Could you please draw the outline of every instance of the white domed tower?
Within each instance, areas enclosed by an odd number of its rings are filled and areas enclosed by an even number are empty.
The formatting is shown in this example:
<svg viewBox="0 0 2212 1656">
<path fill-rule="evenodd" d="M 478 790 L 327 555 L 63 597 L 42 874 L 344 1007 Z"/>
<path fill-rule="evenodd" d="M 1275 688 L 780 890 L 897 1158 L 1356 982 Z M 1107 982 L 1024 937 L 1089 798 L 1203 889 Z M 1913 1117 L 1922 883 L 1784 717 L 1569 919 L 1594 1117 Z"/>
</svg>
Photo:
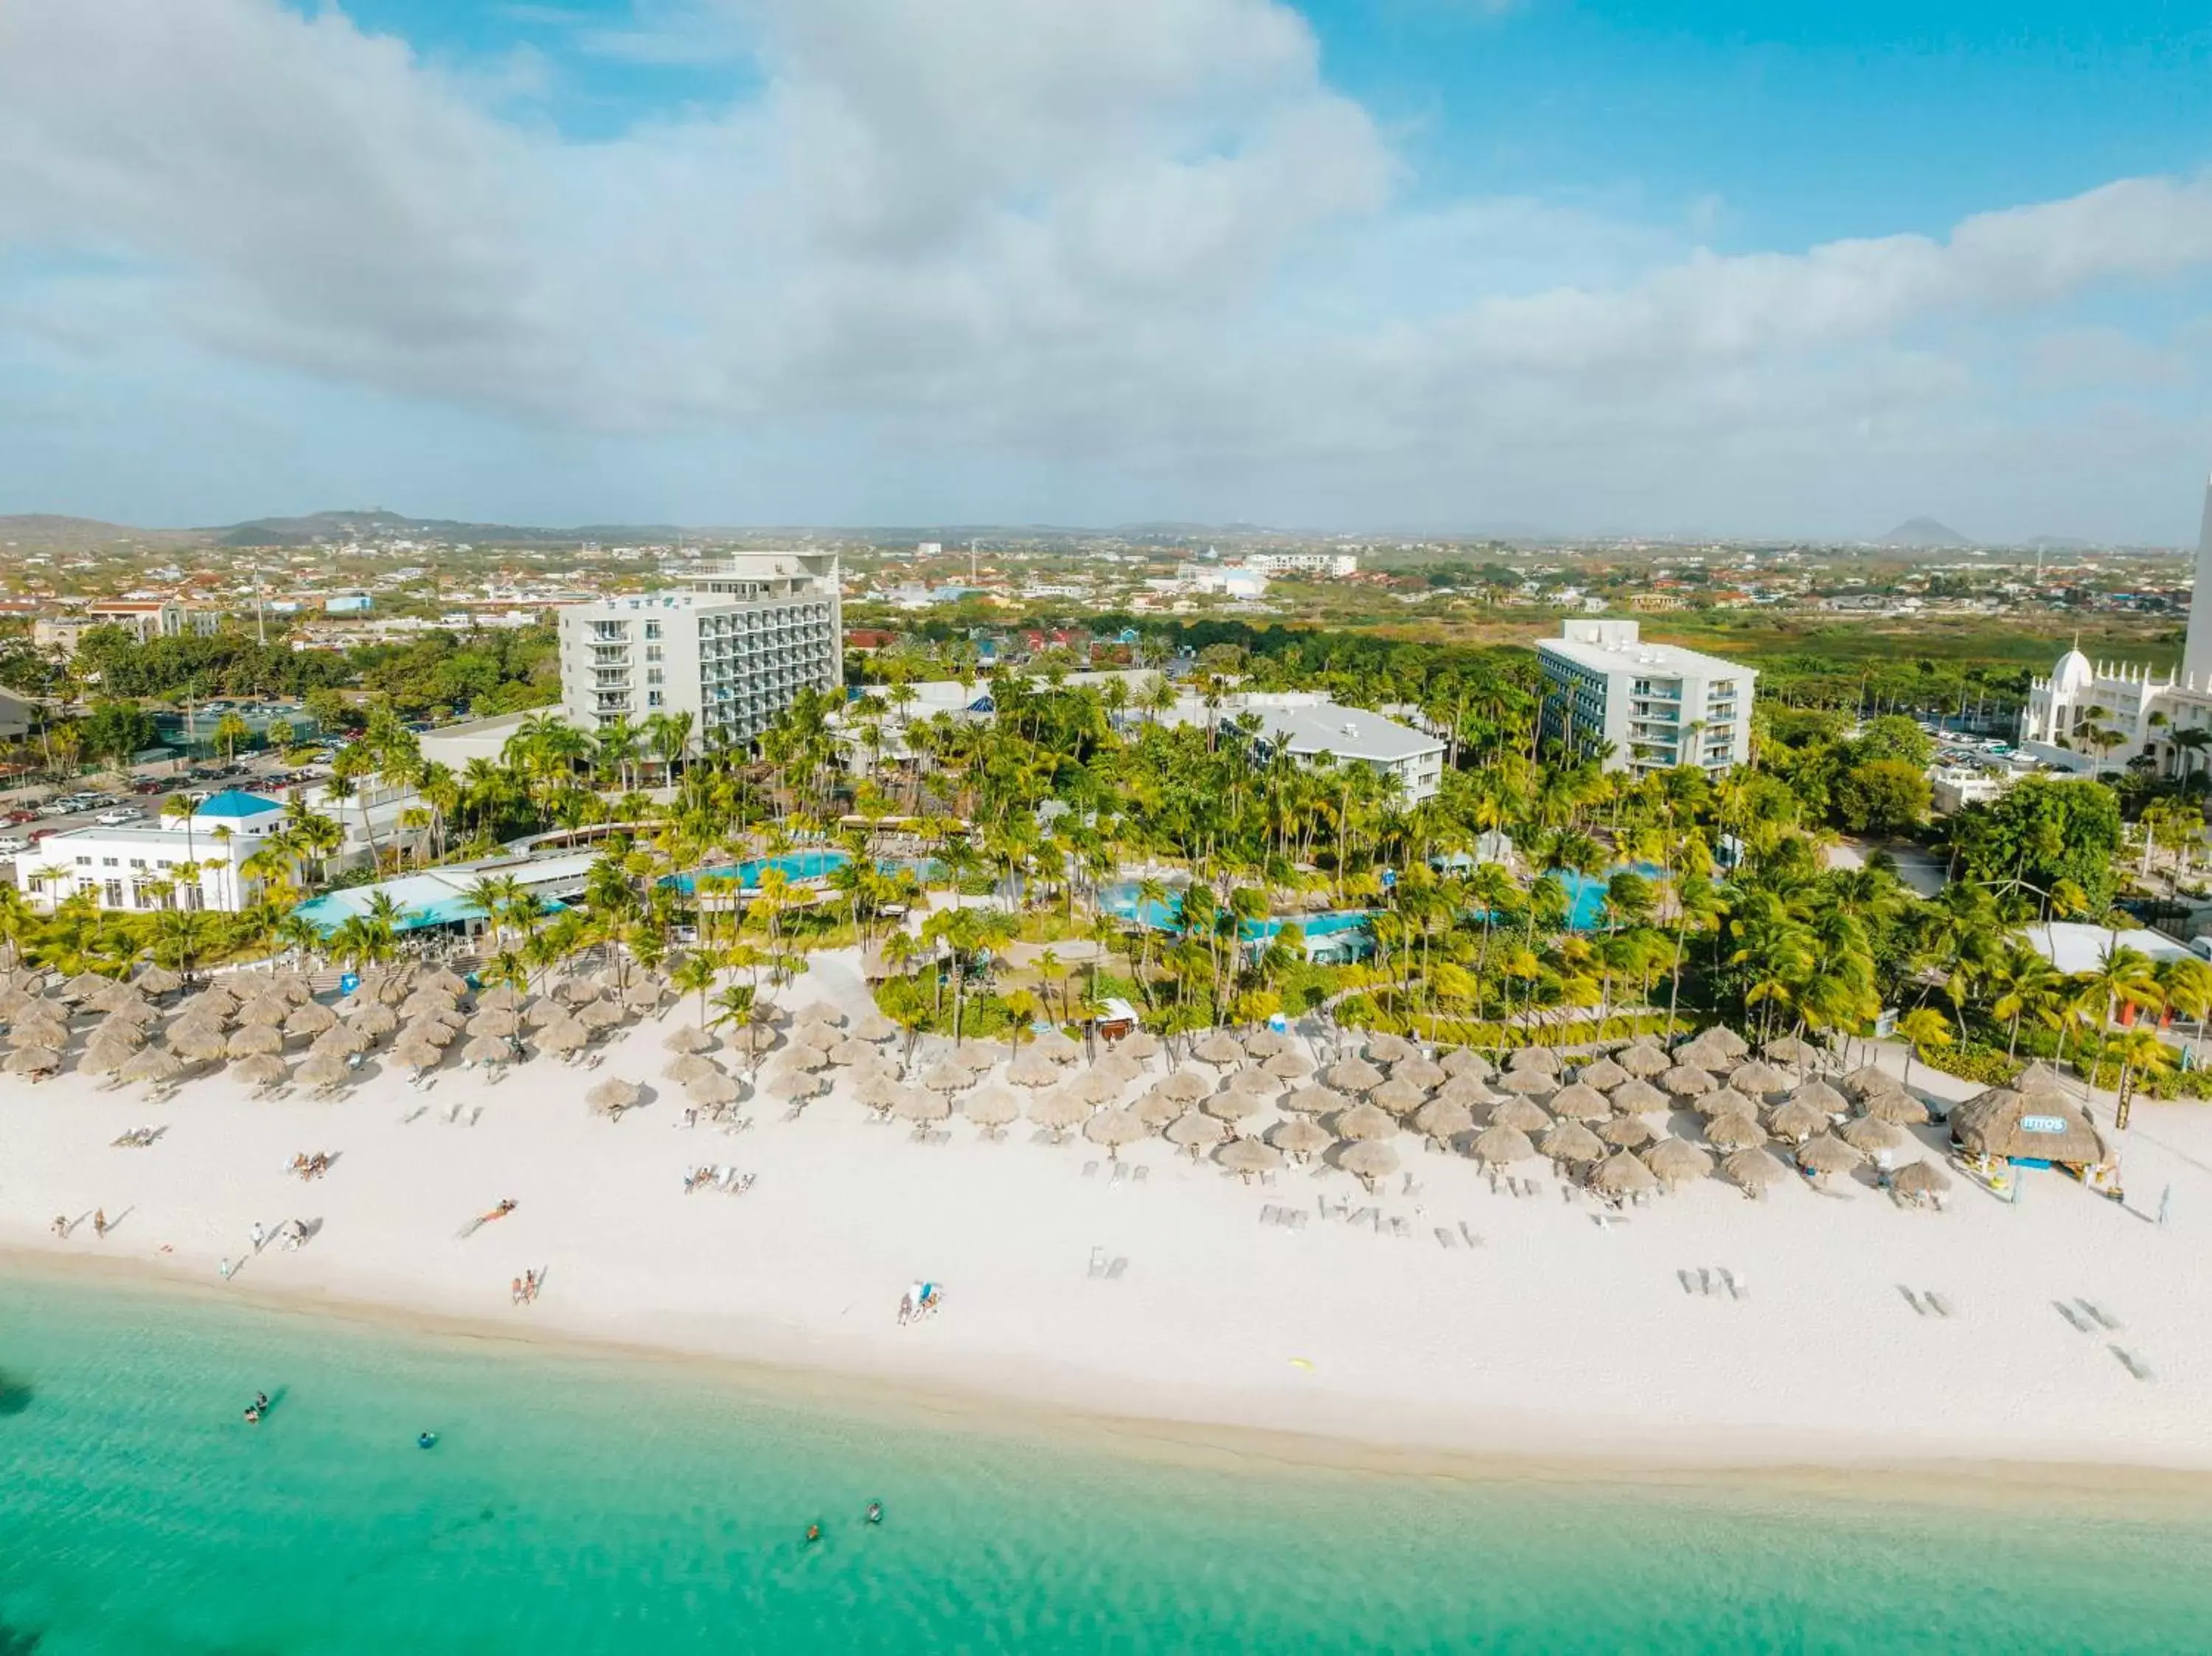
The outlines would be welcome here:
<svg viewBox="0 0 2212 1656">
<path fill-rule="evenodd" d="M 2212 690 L 2212 482 L 2208 482 L 2195 562 L 2194 582 L 2180 679 L 2182 685 L 2196 690 Z"/>
</svg>

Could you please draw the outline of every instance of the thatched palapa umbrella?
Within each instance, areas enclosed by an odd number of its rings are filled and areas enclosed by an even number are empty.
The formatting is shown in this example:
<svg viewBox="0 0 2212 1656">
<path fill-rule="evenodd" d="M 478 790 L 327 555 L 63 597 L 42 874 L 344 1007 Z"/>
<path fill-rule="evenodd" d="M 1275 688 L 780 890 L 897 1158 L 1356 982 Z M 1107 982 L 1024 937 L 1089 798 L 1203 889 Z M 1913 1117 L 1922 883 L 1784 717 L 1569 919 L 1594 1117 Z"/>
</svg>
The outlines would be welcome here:
<svg viewBox="0 0 2212 1656">
<path fill-rule="evenodd" d="M 1370 1034 L 1366 1042 L 1365 1055 L 1370 1061 L 1380 1065 L 1394 1065 L 1419 1057 L 1418 1049 L 1401 1036 L 1387 1033 Z"/>
<path fill-rule="evenodd" d="M 1301 1054 L 1294 1052 L 1279 1052 L 1265 1058 L 1261 1068 L 1267 1074 L 1286 1081 L 1302 1080 L 1314 1073 L 1315 1067 L 1311 1061 Z"/>
<path fill-rule="evenodd" d="M 1053 1135 L 1056 1140 L 1086 1119 L 1092 1112 L 1084 1101 L 1071 1096 L 1062 1090 L 1056 1089 L 1035 1095 L 1025 1107 L 1028 1119 Z"/>
<path fill-rule="evenodd" d="M 1340 1114 L 1332 1125 L 1337 1137 L 1349 1141 L 1379 1140 L 1395 1136 L 1401 1129 L 1401 1123 L 1387 1112 L 1371 1104 L 1361 1104 Z"/>
<path fill-rule="evenodd" d="M 1726 1156 L 1720 1166 L 1723 1174 L 1751 1198 L 1757 1198 L 1766 1186 L 1780 1178 L 1783 1170 L 1773 1158 L 1763 1149 L 1744 1149 Z"/>
<path fill-rule="evenodd" d="M 1500 1167 L 1534 1157 L 1535 1149 L 1527 1133 L 1520 1129 L 1493 1124 L 1474 1139 L 1468 1153 L 1477 1162 L 1489 1167 Z"/>
<path fill-rule="evenodd" d="M 1281 1082 L 1262 1068 L 1246 1068 L 1229 1077 L 1224 1085 L 1224 1089 L 1255 1101 L 1262 1101 L 1274 1097 L 1283 1090 Z"/>
<path fill-rule="evenodd" d="M 1634 1155 L 1625 1149 L 1618 1150 L 1595 1167 L 1588 1176 L 1590 1187 L 1613 1198 L 1634 1195 L 1657 1188 L 1658 1180 L 1652 1171 Z"/>
<path fill-rule="evenodd" d="M 805 1071 L 787 1070 L 768 1077 L 761 1088 L 769 1096 L 787 1103 L 799 1104 L 817 1097 L 823 1089 L 823 1083 L 820 1077 Z"/>
<path fill-rule="evenodd" d="M 1148 1089 L 1138 1098 L 1132 1107 L 1151 1131 L 1160 1131 L 1188 1111 L 1188 1106 L 1153 1088 Z"/>
<path fill-rule="evenodd" d="M 1581 1067 L 1576 1077 L 1577 1083 L 1601 1092 L 1607 1092 L 1631 1078 L 1627 1071 L 1611 1058 L 1601 1058 Z"/>
<path fill-rule="evenodd" d="M 462 1048 L 461 1056 L 465 1062 L 471 1064 L 501 1064 L 512 1061 L 514 1055 L 510 1043 L 503 1038 L 487 1034 L 474 1036 Z"/>
<path fill-rule="evenodd" d="M 1437 1090 L 1433 1096 L 1438 1100 L 1455 1103 L 1474 1109 L 1496 1103 L 1501 1096 L 1482 1080 L 1470 1074 L 1451 1075 Z"/>
<path fill-rule="evenodd" d="M 1656 1136 L 1646 1123 L 1637 1116 L 1615 1116 L 1597 1126 L 1596 1135 L 1607 1143 L 1616 1148 L 1633 1150 L 1650 1143 Z"/>
<path fill-rule="evenodd" d="M 1285 1159 L 1282 1152 L 1257 1138 L 1242 1138 L 1223 1146 L 1215 1152 L 1215 1159 L 1221 1166 L 1249 1183 L 1252 1177 L 1281 1168 Z"/>
<path fill-rule="evenodd" d="M 1608 1146 L 1595 1133 L 1579 1121 L 1570 1121 L 1555 1127 L 1544 1136 L 1539 1147 L 1544 1156 L 1558 1162 L 1582 1165 L 1601 1162 L 1608 1153 Z"/>
<path fill-rule="evenodd" d="M 1509 1099 L 1497 1106 L 1491 1113 L 1490 1120 L 1492 1126 L 1503 1126 L 1528 1135 L 1545 1131 L 1553 1125 L 1553 1119 L 1548 1113 L 1528 1099 L 1516 1097 Z"/>
<path fill-rule="evenodd" d="M 125 1083 L 159 1085 L 174 1078 L 183 1069 L 183 1064 L 174 1054 L 162 1047 L 149 1046 L 131 1054 L 117 1073 Z"/>
<path fill-rule="evenodd" d="M 818 1025 L 842 1029 L 848 1022 L 846 1015 L 831 1003 L 815 1001 L 801 1008 L 795 1016 L 795 1022 L 800 1026 Z"/>
<path fill-rule="evenodd" d="M 228 1040 L 220 1027 L 196 1022 L 188 1025 L 180 1025 L 171 1029 L 168 1039 L 171 1049 L 194 1061 L 210 1062 L 222 1059 L 228 1054 Z"/>
<path fill-rule="evenodd" d="M 1766 1042 L 1761 1049 L 1761 1055 L 1771 1062 L 1802 1068 L 1817 1063 L 1820 1055 L 1818 1050 L 1797 1037 L 1786 1035 Z"/>
<path fill-rule="evenodd" d="M 1391 1079 L 1407 1082 L 1427 1092 L 1441 1086 L 1450 1077 L 1440 1065 L 1425 1058 L 1416 1057 L 1396 1063 L 1392 1067 Z"/>
<path fill-rule="evenodd" d="M 47 1016 L 33 1016 L 21 1020 L 11 1026 L 9 1034 L 10 1044 L 18 1049 L 27 1046 L 49 1046 L 59 1049 L 69 1045 L 70 1033 L 65 1024 L 59 1020 Z"/>
<path fill-rule="evenodd" d="M 1538 1046 L 1528 1046 L 1513 1049 L 1507 1060 L 1507 1071 L 1540 1070 L 1556 1075 L 1561 1067 L 1558 1054 L 1548 1047 Z"/>
<path fill-rule="evenodd" d="M 961 1102 L 961 1112 L 969 1120 L 984 1130 L 987 1137 L 996 1137 L 1005 1127 L 1020 1117 L 1021 1103 L 1009 1092 L 1001 1087 L 987 1087 L 969 1095 Z"/>
<path fill-rule="evenodd" d="M 284 1043 L 280 1028 L 266 1023 L 253 1023 L 242 1026 L 229 1037 L 227 1046 L 228 1054 L 234 1058 L 280 1052 Z"/>
<path fill-rule="evenodd" d="M 1695 1107 L 1699 1113 L 1707 1117 L 1727 1114 L 1756 1115 L 1760 1107 L 1757 1099 L 1731 1086 L 1723 1086 L 1699 1097 Z"/>
<path fill-rule="evenodd" d="M 1086 1140 L 1108 1149 L 1110 1159 L 1117 1160 L 1120 1148 L 1139 1142 L 1149 1135 L 1149 1130 L 1132 1109 L 1113 1109 L 1102 1111 L 1088 1119 L 1082 1128 Z"/>
<path fill-rule="evenodd" d="M 1769 1113 L 1766 1121 L 1767 1129 L 1774 1137 L 1792 1143 L 1799 1143 L 1825 1132 L 1830 1125 L 1830 1118 L 1826 1112 L 1793 1100 L 1778 1107 Z"/>
<path fill-rule="evenodd" d="M 521 1019 L 514 1010 L 501 1007 L 477 1012 L 465 1026 L 471 1035 L 507 1038 L 515 1035 L 521 1028 Z"/>
<path fill-rule="evenodd" d="M 1559 1119 L 1592 1122 L 1607 1119 L 1613 1113 L 1612 1103 L 1598 1088 L 1584 1081 L 1578 1081 L 1561 1089 L 1548 1100 L 1547 1107 L 1552 1115 Z"/>
<path fill-rule="evenodd" d="M 732 1034 L 727 1043 L 732 1051 L 754 1056 L 764 1054 L 775 1048 L 782 1038 L 775 1029 L 765 1024 L 755 1023 L 739 1028 Z M 700 1033 L 694 1027 L 690 1032 L 695 1035 Z"/>
<path fill-rule="evenodd" d="M 892 1107 L 892 1113 L 900 1119 L 921 1126 L 945 1119 L 951 1113 L 951 1103 L 945 1095 L 916 1089 L 908 1089 L 902 1093 Z"/>
<path fill-rule="evenodd" d="M 232 1066 L 231 1074 L 258 1088 L 266 1089 L 286 1083 L 291 1077 L 289 1069 L 282 1057 L 272 1053 L 262 1053 L 251 1056 Z"/>
<path fill-rule="evenodd" d="M 1159 1090 L 1169 1096 L 1176 1098 L 1187 1104 L 1195 1104 L 1209 1095 L 1212 1089 L 1206 1080 L 1188 1071 L 1177 1071 L 1164 1077 L 1158 1084 Z"/>
<path fill-rule="evenodd" d="M 1119 1095 L 1124 1084 L 1095 1070 L 1089 1070 L 1076 1075 L 1066 1083 L 1066 1090 L 1093 1107 L 1107 1103 Z"/>
<path fill-rule="evenodd" d="M 1790 1094 L 1789 1101 L 1807 1106 L 1831 1117 L 1839 1116 L 1848 1112 L 1849 1101 L 1840 1091 L 1825 1082 L 1814 1080 L 1801 1084 Z"/>
<path fill-rule="evenodd" d="M 1510 1069 L 1496 1077 L 1492 1084 L 1504 1092 L 1522 1097 L 1547 1095 L 1559 1088 L 1559 1078 L 1556 1071 L 1538 1068 Z"/>
<path fill-rule="evenodd" d="M 374 1040 L 390 1034 L 399 1028 L 399 1015 L 392 1005 L 379 1004 L 367 1008 L 347 1022 L 353 1029 Z"/>
<path fill-rule="evenodd" d="M 1412 1125 L 1431 1141 L 1443 1144 L 1461 1135 L 1473 1131 L 1474 1128 L 1474 1114 L 1466 1106 L 1436 1098 L 1424 1104 L 1413 1115 Z"/>
<path fill-rule="evenodd" d="M 1684 1099 L 1696 1097 L 1715 1089 L 1716 1083 L 1712 1075 L 1705 1069 L 1692 1065 L 1677 1065 L 1664 1071 L 1658 1078 L 1657 1084 L 1661 1089 L 1673 1097 Z"/>
<path fill-rule="evenodd" d="M 342 1022 L 334 1025 L 315 1038 L 309 1049 L 313 1052 L 345 1058 L 365 1051 L 372 1044 L 370 1037 L 352 1022 Z"/>
<path fill-rule="evenodd" d="M 881 1013 L 871 1011 L 853 1026 L 851 1032 L 853 1038 L 872 1043 L 881 1043 L 896 1040 L 900 1033 L 899 1025 Z"/>
<path fill-rule="evenodd" d="M 1928 1109 L 1917 1098 L 1900 1090 L 1885 1090 L 1863 1095 L 1858 1107 L 1865 1118 L 1904 1126 L 1926 1124 L 1929 1119 Z"/>
<path fill-rule="evenodd" d="M 1200 1107 L 1204 1113 L 1223 1121 L 1234 1123 L 1246 1119 L 1260 1113 L 1263 1106 L 1261 1099 L 1225 1087 L 1204 1101 Z"/>
<path fill-rule="evenodd" d="M 1267 1141 L 1302 1163 L 1311 1156 L 1327 1151 L 1335 1141 L 1328 1132 L 1310 1119 L 1298 1117 L 1278 1124 L 1265 1134 Z"/>
<path fill-rule="evenodd" d="M 1191 1057 L 1219 1068 L 1241 1063 L 1246 1056 L 1242 1045 L 1226 1031 L 1216 1030 L 1196 1042 L 1191 1049 Z"/>
<path fill-rule="evenodd" d="M 590 1031 L 579 1021 L 572 1017 L 564 1016 L 539 1028 L 535 1036 L 536 1044 L 542 1050 L 562 1054 L 581 1050 L 590 1040 Z"/>
<path fill-rule="evenodd" d="M 1294 1089 L 1278 1101 L 1279 1107 L 1291 1113 L 1309 1115 L 1329 1114 L 1349 1107 L 1353 1101 L 1351 1097 L 1331 1088 L 1319 1085 L 1310 1085 Z"/>
<path fill-rule="evenodd" d="M 1016 1056 L 1008 1067 L 1006 1078 L 1014 1084 L 1028 1088 L 1042 1088 L 1054 1084 L 1060 1077 L 1060 1069 L 1049 1060 L 1032 1049 L 1026 1049 Z"/>
<path fill-rule="evenodd" d="M 42 1074 L 58 1071 L 63 1064 L 62 1053 L 55 1047 L 35 1045 L 18 1047 L 9 1055 L 4 1066 L 8 1072 L 17 1074 Z"/>
<path fill-rule="evenodd" d="M 1261 1028 L 1245 1037 L 1243 1042 L 1244 1050 L 1250 1058 L 1261 1060 L 1291 1054 L 1294 1044 L 1287 1035 L 1272 1028 Z"/>
<path fill-rule="evenodd" d="M 76 1067 L 81 1074 L 112 1074 L 120 1070 L 136 1055 L 134 1048 L 122 1042 L 94 1040 L 79 1059 Z"/>
<path fill-rule="evenodd" d="M 1703 1149 L 1680 1138 L 1662 1139 L 1643 1152 L 1643 1162 L 1662 1183 L 1670 1186 L 1690 1182 L 1711 1174 L 1715 1165 L 1713 1157 Z"/>
<path fill-rule="evenodd" d="M 1368 1102 L 1400 1117 L 1409 1113 L 1425 1101 L 1425 1095 L 1421 1088 L 1395 1075 L 1369 1092 Z"/>
<path fill-rule="evenodd" d="M 684 1083 L 686 1095 L 697 1105 L 708 1107 L 717 1107 L 736 1103 L 741 1095 L 741 1088 L 734 1078 L 717 1069 L 707 1074 L 696 1076 Z"/>
<path fill-rule="evenodd" d="M 1673 1067 L 1673 1061 L 1665 1052 L 1656 1046 L 1638 1043 L 1622 1049 L 1614 1055 L 1614 1062 L 1632 1077 L 1648 1081 Z"/>
<path fill-rule="evenodd" d="M 161 995 L 173 993 L 183 987 L 185 980 L 177 972 L 156 964 L 145 967 L 134 980 L 134 987 L 147 995 Z"/>
<path fill-rule="evenodd" d="M 1056 1064 L 1072 1064 L 1081 1059 L 1083 1048 L 1056 1025 L 1043 1031 L 1030 1043 L 1033 1049 Z"/>
<path fill-rule="evenodd" d="M 974 1084 L 975 1077 L 965 1066 L 941 1060 L 921 1077 L 921 1085 L 932 1090 L 945 1093 L 963 1090 Z"/>
<path fill-rule="evenodd" d="M 1144 1073 L 1142 1067 L 1135 1059 L 1118 1052 L 1108 1051 L 1092 1066 L 1092 1072 L 1103 1077 L 1118 1086 L 1125 1085 L 1139 1078 Z"/>
<path fill-rule="evenodd" d="M 1618 1113 L 1639 1114 L 1669 1110 L 1674 1101 L 1657 1087 L 1642 1078 L 1633 1078 L 1613 1090 L 1608 1098 L 1613 1108 Z"/>
<path fill-rule="evenodd" d="M 439 1046 L 417 1039 L 404 1039 L 395 1044 L 392 1052 L 393 1062 L 419 1072 L 436 1068 L 442 1061 L 444 1052 Z"/>
<path fill-rule="evenodd" d="M 1143 1061 L 1157 1056 L 1161 1049 L 1158 1039 L 1148 1032 L 1139 1029 L 1121 1039 L 1116 1045 L 1116 1049 L 1134 1060 Z"/>
<path fill-rule="evenodd" d="M 1760 1148 L 1768 1141 L 1768 1132 L 1754 1118 L 1747 1115 L 1729 1114 L 1710 1118 L 1705 1125 L 1704 1134 L 1706 1142 L 1717 1150 L 1726 1153 Z"/>
<path fill-rule="evenodd" d="M 617 1004 L 605 1000 L 592 1000 L 582 1003 L 575 1008 L 574 1015 L 576 1021 L 593 1032 L 615 1027 L 624 1021 L 625 1014 Z"/>
<path fill-rule="evenodd" d="M 594 1084 L 586 1094 L 586 1105 L 595 1113 L 604 1113 L 618 1119 L 622 1113 L 638 1106 L 642 1099 L 642 1088 L 637 1083 L 623 1078 L 610 1077 Z"/>
<path fill-rule="evenodd" d="M 1870 1155 L 1899 1148 L 1907 1141 L 1900 1128 L 1871 1117 L 1861 1116 L 1845 1122 L 1837 1131 L 1837 1136 L 1855 1149 Z"/>
<path fill-rule="evenodd" d="M 298 1068 L 295 1077 L 302 1084 L 321 1089 L 335 1089 L 346 1083 L 354 1074 L 342 1058 L 328 1053 L 315 1053 L 309 1056 Z"/>
<path fill-rule="evenodd" d="M 1381 1071 L 1363 1059 L 1352 1058 L 1338 1062 L 1323 1073 L 1323 1079 L 1330 1087 L 1346 1094 L 1362 1095 L 1382 1084 L 1384 1077 Z"/>
<path fill-rule="evenodd" d="M 1468 1048 L 1456 1048 L 1442 1055 L 1437 1062 L 1449 1077 L 1467 1077 L 1478 1080 L 1486 1080 L 1494 1070 L 1487 1059 Z"/>
<path fill-rule="evenodd" d="M 895 1077 L 887 1072 L 876 1072 L 862 1077 L 855 1085 L 854 1092 L 857 1099 L 865 1107 L 878 1113 L 889 1112 L 906 1089 Z"/>
<path fill-rule="evenodd" d="M 802 1045 L 795 1045 L 784 1050 L 777 1060 L 777 1069 L 781 1071 L 801 1071 L 817 1073 L 831 1066 L 831 1061 L 828 1053 L 819 1049 Z"/>
<path fill-rule="evenodd" d="M 1923 1199 L 1930 1198 L 1949 1189 L 1952 1180 L 1942 1169 L 1925 1161 L 1915 1161 L 1896 1170 L 1890 1177 L 1889 1185 L 1893 1194 L 1904 1200 L 1916 1204 Z"/>
<path fill-rule="evenodd" d="M 1010 1061 L 1011 1053 L 1008 1048 L 977 1040 L 959 1047 L 950 1056 L 950 1061 L 967 1069 L 972 1076 L 979 1077 L 988 1073 L 1002 1061 Z"/>
<path fill-rule="evenodd" d="M 1741 1094 L 1754 1098 L 1786 1091 L 1791 1083 L 1789 1077 L 1771 1065 L 1761 1060 L 1750 1060 L 1737 1065 L 1728 1072 L 1728 1085 Z"/>
<path fill-rule="evenodd" d="M 1398 1171 L 1401 1162 L 1395 1150 L 1388 1143 L 1368 1141 L 1348 1143 L 1336 1156 L 1336 1165 L 1359 1180 L 1364 1188 L 1371 1193 L 1378 1181 Z"/>
<path fill-rule="evenodd" d="M 1796 1158 L 1800 1167 L 1820 1176 L 1848 1173 L 1860 1165 L 1864 1158 L 1858 1150 L 1831 1134 L 1824 1132 L 1810 1138 L 1796 1149 Z"/>
<path fill-rule="evenodd" d="M 1189 1151 L 1194 1162 L 1202 1151 L 1221 1142 L 1228 1134 L 1227 1125 L 1217 1118 L 1200 1113 L 1192 1113 L 1178 1118 L 1169 1125 L 1162 1136 L 1172 1144 Z"/>
<path fill-rule="evenodd" d="M 479 1011 L 489 1010 L 519 1011 L 525 1003 L 525 997 L 511 985 L 501 985 L 478 993 L 476 1004 Z"/>
</svg>

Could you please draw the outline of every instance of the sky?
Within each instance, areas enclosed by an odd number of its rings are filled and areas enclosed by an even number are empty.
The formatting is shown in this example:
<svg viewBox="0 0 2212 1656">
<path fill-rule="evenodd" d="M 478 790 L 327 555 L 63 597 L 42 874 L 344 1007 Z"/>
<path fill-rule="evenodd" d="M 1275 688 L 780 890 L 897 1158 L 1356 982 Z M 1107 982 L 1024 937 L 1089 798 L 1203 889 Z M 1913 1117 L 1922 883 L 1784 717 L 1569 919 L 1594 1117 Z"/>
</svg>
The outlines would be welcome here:
<svg viewBox="0 0 2212 1656">
<path fill-rule="evenodd" d="M 2194 540 L 2212 432 L 2212 11 L 2136 2 L 1795 5 L 1707 0 L 12 0 L 0 6 L 0 508 L 175 526 L 349 507 L 487 521 L 835 526 L 1231 521 L 1381 535 L 1513 531 L 1866 538 L 1921 514 L 1987 541 L 2049 535 L 2177 546 Z"/>
</svg>

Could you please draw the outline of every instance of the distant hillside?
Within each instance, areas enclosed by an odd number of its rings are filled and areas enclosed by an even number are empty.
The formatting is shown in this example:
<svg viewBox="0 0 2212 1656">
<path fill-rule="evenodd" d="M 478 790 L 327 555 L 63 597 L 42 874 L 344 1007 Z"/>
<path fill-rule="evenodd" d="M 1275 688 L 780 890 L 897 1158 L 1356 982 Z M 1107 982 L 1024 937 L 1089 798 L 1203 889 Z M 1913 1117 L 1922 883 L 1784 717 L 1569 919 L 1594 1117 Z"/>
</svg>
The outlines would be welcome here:
<svg viewBox="0 0 2212 1656">
<path fill-rule="evenodd" d="M 548 528 L 410 518 L 380 507 L 258 519 L 209 531 L 230 547 L 295 547 L 361 538 L 419 538 L 449 543 L 479 544 L 574 544 L 583 541 L 672 542 L 679 531 L 671 525 L 589 525 L 575 528 Z"/>
<path fill-rule="evenodd" d="M 1888 546 L 1908 548 L 1966 548 L 1976 544 L 1973 541 L 1932 518 L 1916 517 L 1893 529 L 1881 538 L 1881 543 Z"/>
<path fill-rule="evenodd" d="M 143 529 L 90 519 L 50 514 L 0 515 L 0 548 L 18 552 L 88 550 L 124 543 L 159 546 L 179 546 L 203 543 L 207 537 L 196 531 Z"/>
</svg>

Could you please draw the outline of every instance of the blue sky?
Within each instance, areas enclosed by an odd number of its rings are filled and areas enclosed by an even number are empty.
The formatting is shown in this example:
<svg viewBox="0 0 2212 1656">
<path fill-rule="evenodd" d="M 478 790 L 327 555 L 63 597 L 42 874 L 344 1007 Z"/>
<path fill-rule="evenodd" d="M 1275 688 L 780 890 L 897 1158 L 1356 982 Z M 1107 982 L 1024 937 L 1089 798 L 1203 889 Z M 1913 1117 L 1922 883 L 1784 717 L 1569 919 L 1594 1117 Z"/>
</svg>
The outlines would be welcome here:
<svg viewBox="0 0 2212 1656">
<path fill-rule="evenodd" d="M 1228 518 L 1383 531 L 1495 527 L 1855 536 L 1925 512 L 1990 538 L 2056 532 L 2177 543 L 2191 531 L 2212 438 L 2205 380 L 2212 345 L 2212 23 L 2160 5 L 1569 4 L 1555 0 L 574 0 L 489 5 L 463 0 L 81 0 L 0 12 L 0 507 L 168 523 L 374 501 L 424 513 L 531 519 L 852 524 Z"/>
</svg>

